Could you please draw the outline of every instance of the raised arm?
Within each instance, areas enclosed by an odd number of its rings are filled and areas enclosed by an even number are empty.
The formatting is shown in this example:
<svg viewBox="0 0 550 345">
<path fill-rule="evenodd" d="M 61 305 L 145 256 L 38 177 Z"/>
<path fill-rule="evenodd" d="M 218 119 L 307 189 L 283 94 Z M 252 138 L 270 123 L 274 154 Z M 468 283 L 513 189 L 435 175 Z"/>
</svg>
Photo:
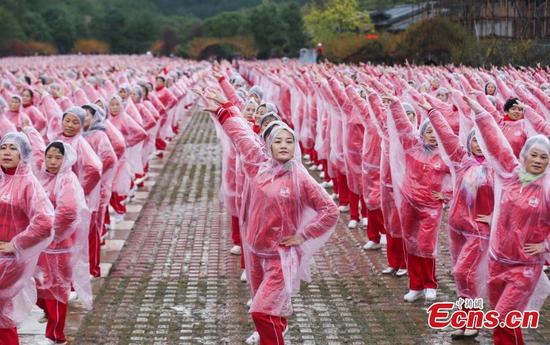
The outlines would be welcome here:
<svg viewBox="0 0 550 345">
<path fill-rule="evenodd" d="M 240 109 L 241 109 L 245 106 L 244 105 L 238 96 L 234 87 L 229 82 L 225 76 L 223 76 L 218 79 L 218 82 L 228 100 L 231 102 Z"/>
<path fill-rule="evenodd" d="M 492 116 L 494 120 L 498 123 L 502 120 L 502 116 L 501 115 L 497 109 L 491 102 L 484 93 L 476 93 L 476 99 L 483 108 Z"/>
<path fill-rule="evenodd" d="M 234 146 L 236 151 L 240 158 L 246 174 L 251 177 L 255 176 L 261 166 L 270 160 L 270 159 L 263 149 L 263 145 L 259 141 L 251 128 L 242 117 L 239 110 L 232 103 L 228 102 L 219 107 L 216 112 L 216 117 Z"/>
<path fill-rule="evenodd" d="M 542 116 L 535 111 L 535 110 L 528 106 L 524 106 L 524 116 L 525 118 L 537 133 L 545 135 L 550 138 L 550 123 Z"/>
<path fill-rule="evenodd" d="M 439 139 L 439 144 L 453 163 L 459 163 L 467 156 L 467 152 L 461 144 L 460 146 L 459 138 L 454 132 L 439 110 L 431 109 L 428 113 L 428 117 Z"/>
<path fill-rule="evenodd" d="M 471 102 L 470 103 L 474 111 L 474 119 L 481 137 L 481 146 L 487 160 L 500 175 L 507 176 L 514 172 L 519 163 L 513 152 L 512 148 L 498 126 L 494 118 L 478 104 Z"/>
<path fill-rule="evenodd" d="M 500 76 L 496 76 L 495 81 L 496 79 L 497 88 L 500 93 L 504 96 L 505 100 L 510 98 L 514 97 L 514 93 L 513 92 L 508 86 L 505 81 L 500 78 Z"/>
<path fill-rule="evenodd" d="M 329 84 L 334 95 L 338 103 L 338 104 L 344 113 L 344 115 L 348 116 L 351 114 L 352 110 L 352 106 L 351 102 L 350 102 L 338 81 L 334 78 L 329 78 Z"/>
<path fill-rule="evenodd" d="M 414 146 L 418 141 L 414 134 L 414 127 L 410 122 L 402 106 L 400 101 L 397 99 L 393 99 L 390 105 L 390 114 L 395 124 L 398 135 L 402 145 L 405 150 L 406 150 Z"/>
</svg>

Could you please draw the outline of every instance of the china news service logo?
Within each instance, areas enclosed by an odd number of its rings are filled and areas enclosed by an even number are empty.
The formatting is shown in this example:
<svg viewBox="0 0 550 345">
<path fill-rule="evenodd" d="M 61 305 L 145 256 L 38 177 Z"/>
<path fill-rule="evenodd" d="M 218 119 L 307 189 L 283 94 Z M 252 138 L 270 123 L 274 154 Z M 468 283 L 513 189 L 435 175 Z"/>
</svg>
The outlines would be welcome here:
<svg viewBox="0 0 550 345">
<path fill-rule="evenodd" d="M 540 316 L 538 311 L 521 311 L 513 310 L 501 316 L 499 312 L 495 310 L 483 311 L 483 299 L 467 299 L 459 298 L 455 303 L 449 302 L 440 302 L 432 304 L 427 310 L 428 316 L 428 326 L 434 329 L 444 329 L 450 327 L 457 329 L 480 329 L 484 328 L 489 329 L 493 329 L 497 327 L 514 329 L 517 328 L 537 328 Z"/>
</svg>

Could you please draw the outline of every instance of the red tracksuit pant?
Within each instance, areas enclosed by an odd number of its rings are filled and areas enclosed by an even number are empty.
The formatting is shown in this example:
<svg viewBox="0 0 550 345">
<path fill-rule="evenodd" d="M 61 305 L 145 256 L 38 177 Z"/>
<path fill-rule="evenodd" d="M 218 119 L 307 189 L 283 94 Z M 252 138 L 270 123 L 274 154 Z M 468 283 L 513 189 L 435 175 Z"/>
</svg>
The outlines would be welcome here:
<svg viewBox="0 0 550 345">
<path fill-rule="evenodd" d="M 113 208 L 117 214 L 125 214 L 126 212 L 126 206 L 122 204 L 122 202 L 126 197 L 127 196 L 120 195 L 114 192 L 111 194 L 110 204 Z"/>
<path fill-rule="evenodd" d="M 405 269 L 407 268 L 405 248 L 402 238 L 395 238 L 388 234 L 386 234 L 387 244 L 387 254 L 388 266 L 395 269 Z M 370 219 L 369 224 L 370 226 Z"/>
<path fill-rule="evenodd" d="M 362 218 L 368 218 L 368 211 L 363 199 L 362 196 L 361 196 L 350 191 L 350 220 L 354 220 L 358 221 Z M 361 206 L 361 216 L 360 218 L 359 207 L 359 203 Z"/>
<path fill-rule="evenodd" d="M 542 265 L 535 264 L 531 265 L 505 265 L 491 258 L 490 257 L 489 262 L 488 294 L 490 303 L 493 309 L 499 312 L 502 317 L 511 311 L 516 310 L 524 310 L 539 280 L 542 270 Z M 524 344 L 521 329 L 494 328 L 494 344 L 498 345 L 519 344 Z"/>
<path fill-rule="evenodd" d="M 19 345 L 19 340 L 17 330 L 17 328 L 13 327 L 15 328 L 0 328 L 0 345 Z"/>
<path fill-rule="evenodd" d="M 90 274 L 96 277 L 100 277 L 101 273 L 99 263 L 100 265 L 100 244 L 101 246 L 100 230 L 98 227 L 99 223 L 98 218 L 98 212 L 93 212 L 90 219 L 89 236 L 89 258 Z"/>
<path fill-rule="evenodd" d="M 326 182 L 330 182 L 331 178 L 328 171 L 328 161 L 325 159 L 319 161 L 322 165 L 324 174 L 324 181 Z M 334 191 L 337 193 L 336 185 Z"/>
<path fill-rule="evenodd" d="M 494 345 L 524 345 L 525 343 L 523 337 L 521 328 L 514 329 L 497 327 L 493 330 L 494 340 Z"/>
<path fill-rule="evenodd" d="M 376 243 L 380 242 L 381 235 L 386 233 L 384 225 L 384 221 L 382 212 L 379 208 L 375 210 L 369 210 L 367 215 L 368 219 L 367 234 L 368 239 Z"/>
<path fill-rule="evenodd" d="M 351 192 L 348 187 L 347 184 L 347 176 L 339 171 L 337 171 L 337 174 L 335 184 L 334 182 L 335 187 L 335 191 L 337 190 L 339 200 L 339 204 L 342 206 L 346 206 L 350 204 L 350 196 Z"/>
<path fill-rule="evenodd" d="M 68 306 L 66 303 L 63 303 L 56 300 L 44 299 L 39 298 L 37 301 L 37 305 L 44 310 L 48 320 L 46 328 L 46 337 L 51 340 L 55 342 L 65 342 L 66 340 L 64 330 Z"/>
<path fill-rule="evenodd" d="M 231 217 L 231 229 L 232 241 L 234 245 L 239 245 L 241 248 L 241 268 L 243 269 L 245 268 L 244 257 L 244 252 L 240 235 L 239 217 Z"/>
<path fill-rule="evenodd" d="M 409 253 L 407 256 L 407 265 L 409 277 L 409 286 L 411 290 L 422 290 L 430 288 L 435 289 L 437 288 L 435 260 L 434 258 L 428 258 L 420 257 L 413 255 Z"/>
<path fill-rule="evenodd" d="M 287 326 L 287 322 L 286 318 L 278 316 L 274 316 L 262 313 L 253 312 L 251 315 L 253 320 L 255 324 L 256 330 L 259 334 L 260 338 L 259 345 L 284 345 L 284 341 L 283 332 Z"/>
</svg>

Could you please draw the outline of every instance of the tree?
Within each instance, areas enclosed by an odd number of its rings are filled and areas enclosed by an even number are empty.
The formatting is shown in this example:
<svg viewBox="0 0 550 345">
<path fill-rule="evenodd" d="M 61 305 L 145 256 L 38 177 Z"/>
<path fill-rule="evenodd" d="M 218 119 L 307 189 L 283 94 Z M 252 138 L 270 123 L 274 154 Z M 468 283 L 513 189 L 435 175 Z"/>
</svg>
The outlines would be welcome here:
<svg viewBox="0 0 550 345">
<path fill-rule="evenodd" d="M 308 38 L 305 31 L 305 27 L 303 17 L 299 6 L 295 3 L 288 3 L 281 6 L 280 15 L 281 19 L 286 23 L 286 30 L 285 34 L 287 42 L 286 55 L 293 57 L 299 56 L 299 50 L 308 45 Z"/>
<path fill-rule="evenodd" d="M 23 14 L 21 21 L 21 26 L 27 38 L 38 41 L 47 42 L 53 42 L 53 38 L 50 32 L 50 28 L 48 26 L 46 22 L 40 13 L 30 11 Z"/>
<path fill-rule="evenodd" d="M 25 35 L 17 19 L 13 13 L 3 7 L 0 7 L 0 54 L 4 55 L 8 53 L 10 49 L 12 44 L 17 40 L 21 40 L 25 38 Z"/>
<path fill-rule="evenodd" d="M 314 5 L 306 6 L 305 24 L 314 41 L 323 43 L 326 56 L 332 60 L 341 61 L 351 55 L 355 54 L 366 45 L 364 33 L 372 29 L 372 24 L 368 13 L 360 11 L 357 0 L 329 0 L 325 7 L 319 7 Z"/>
<path fill-rule="evenodd" d="M 256 45 L 259 49 L 258 58 L 265 58 L 284 56 L 284 51 L 287 44 L 287 38 L 285 34 L 287 30 L 286 23 L 280 18 L 278 8 L 275 4 L 265 3 L 252 9 L 249 16 L 249 30 L 253 35 Z"/>
<path fill-rule="evenodd" d="M 415 23 L 399 36 L 393 52 L 395 56 L 408 59 L 421 64 L 430 61 L 442 64 L 454 62 L 469 64 L 477 64 L 479 61 L 479 49 L 475 39 L 466 29 L 459 24 L 442 17 L 435 17 Z"/>
<path fill-rule="evenodd" d="M 72 47 L 77 37 L 75 24 L 76 20 L 69 9 L 63 4 L 50 7 L 43 13 L 43 16 L 47 26 L 50 28 L 50 32 L 58 48 L 61 53 L 67 53 Z"/>
<path fill-rule="evenodd" d="M 307 14 L 304 18 L 306 26 L 315 41 L 322 42 L 329 41 L 340 34 L 345 33 L 361 33 L 372 29 L 372 24 L 368 13 L 360 11 L 357 0 L 329 0 L 325 7 L 310 6 L 306 6 L 306 10 Z"/>
<path fill-rule="evenodd" d="M 175 32 L 170 26 L 166 26 L 163 31 L 161 38 L 162 46 L 161 44 L 160 53 L 163 55 L 169 55 L 173 53 L 176 46 L 177 45 L 177 41 Z"/>
<path fill-rule="evenodd" d="M 246 34 L 246 17 L 244 13 L 240 12 L 223 12 L 205 20 L 203 24 L 203 35 L 211 37 L 228 37 Z"/>
</svg>

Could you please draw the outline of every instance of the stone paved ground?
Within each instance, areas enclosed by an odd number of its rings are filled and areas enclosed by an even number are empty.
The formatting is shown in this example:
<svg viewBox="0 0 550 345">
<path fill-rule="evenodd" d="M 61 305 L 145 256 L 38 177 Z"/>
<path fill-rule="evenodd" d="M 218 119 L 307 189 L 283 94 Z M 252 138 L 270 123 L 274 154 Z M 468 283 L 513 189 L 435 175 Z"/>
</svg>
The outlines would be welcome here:
<svg viewBox="0 0 550 345">
<path fill-rule="evenodd" d="M 217 198 L 217 190 L 220 180 L 220 147 L 209 119 L 205 114 L 196 114 L 175 145 L 175 149 L 157 180 L 118 258 L 98 292 L 93 311 L 87 314 L 77 332 L 70 327 L 72 343 L 80 345 L 95 344 L 242 344 L 253 328 L 245 304 L 249 296 L 247 286 L 239 281 L 240 269 L 238 258 L 229 254 L 231 243 L 228 218 Z M 407 279 L 383 276 L 378 272 L 386 266 L 383 252 L 365 252 L 361 248 L 365 241 L 363 230 L 347 231 L 348 215 L 342 215 L 336 235 L 315 259 L 312 284 L 302 286 L 301 294 L 294 299 L 295 313 L 290 320 L 290 331 L 286 338 L 288 344 L 451 344 L 449 331 L 434 331 L 427 328 L 424 303 L 408 304 L 401 301 L 407 289 Z M 439 301 L 454 301 L 454 285 L 448 271 L 449 254 L 442 245 L 442 258 L 437 265 L 440 284 Z M 550 340 L 549 307 L 543 310 L 542 324 L 537 332 L 527 332 L 527 344 L 549 344 Z M 489 333 L 484 331 L 477 339 L 483 344 L 491 344 Z M 476 341 L 463 341 L 455 344 L 476 344 Z"/>
</svg>

